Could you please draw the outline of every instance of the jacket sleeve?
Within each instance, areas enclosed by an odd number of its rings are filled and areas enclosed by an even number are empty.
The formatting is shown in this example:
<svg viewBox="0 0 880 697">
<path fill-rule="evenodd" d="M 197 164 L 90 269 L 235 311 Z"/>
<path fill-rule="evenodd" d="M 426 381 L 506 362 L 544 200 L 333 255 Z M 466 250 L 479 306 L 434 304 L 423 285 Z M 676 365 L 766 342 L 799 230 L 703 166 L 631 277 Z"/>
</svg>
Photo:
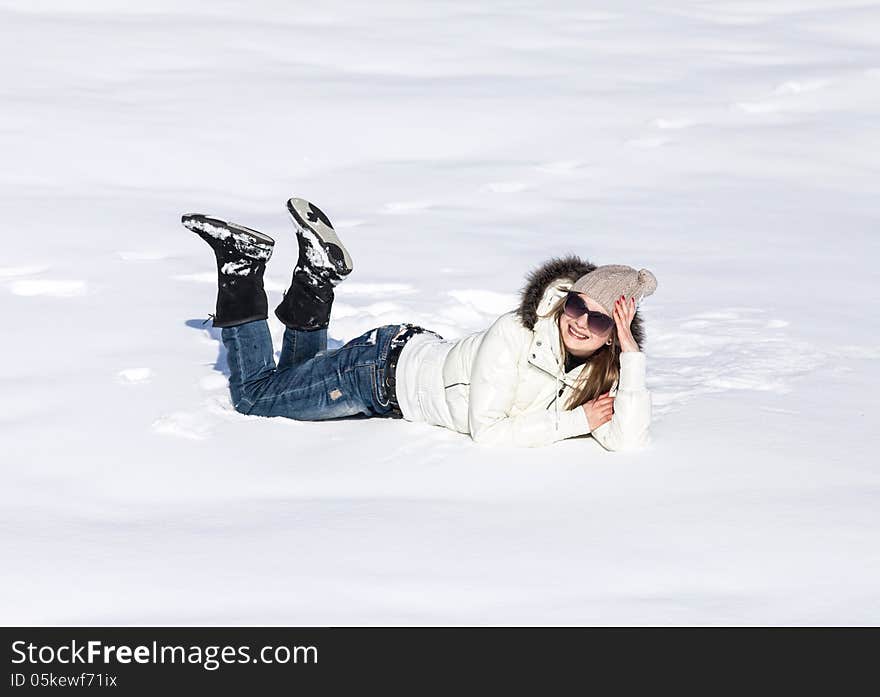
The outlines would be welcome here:
<svg viewBox="0 0 880 697">
<path fill-rule="evenodd" d="M 650 426 L 652 406 L 651 395 L 646 386 L 646 361 L 644 352 L 624 352 L 620 354 L 621 365 L 619 382 L 614 403 L 614 412 L 611 420 L 594 429 L 591 434 L 605 449 L 617 451 L 640 449 L 650 444 Z"/>
<path fill-rule="evenodd" d="M 530 332 L 519 324 L 511 313 L 499 318 L 488 330 L 477 351 L 471 371 L 468 410 L 469 431 L 474 441 L 488 444 L 533 447 L 545 445 L 564 439 L 589 433 L 589 426 L 583 408 L 559 412 L 558 424 L 555 409 L 542 410 L 510 416 L 519 377 L 519 355 Z"/>
</svg>

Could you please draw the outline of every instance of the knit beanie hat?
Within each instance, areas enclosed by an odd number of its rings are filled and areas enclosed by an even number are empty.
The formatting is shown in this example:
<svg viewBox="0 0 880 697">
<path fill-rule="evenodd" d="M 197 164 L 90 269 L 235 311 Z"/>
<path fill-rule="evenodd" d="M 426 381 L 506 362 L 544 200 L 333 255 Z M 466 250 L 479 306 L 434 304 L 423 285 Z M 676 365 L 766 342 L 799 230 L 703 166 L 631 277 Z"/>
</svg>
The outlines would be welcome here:
<svg viewBox="0 0 880 697">
<path fill-rule="evenodd" d="M 622 295 L 627 297 L 634 296 L 638 307 L 642 298 L 651 295 L 658 285 L 655 276 L 647 269 L 637 270 L 629 266 L 623 265 L 602 265 L 580 277 L 572 286 L 570 290 L 576 292 L 586 294 L 603 306 L 609 316 L 612 316 L 616 300 Z"/>
</svg>

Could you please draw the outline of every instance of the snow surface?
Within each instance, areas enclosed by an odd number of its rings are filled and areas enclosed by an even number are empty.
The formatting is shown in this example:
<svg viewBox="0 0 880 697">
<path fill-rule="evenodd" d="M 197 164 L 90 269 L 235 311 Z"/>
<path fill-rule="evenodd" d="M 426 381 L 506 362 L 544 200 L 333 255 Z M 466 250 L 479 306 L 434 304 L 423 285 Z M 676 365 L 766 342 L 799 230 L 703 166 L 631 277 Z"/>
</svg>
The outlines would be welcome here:
<svg viewBox="0 0 880 697">
<path fill-rule="evenodd" d="M 878 314 L 876 310 L 880 92 L 880 4 L 839 0 L 444 2 L 113 1 L 2 0 L 0 6 L 3 247 L 0 274 L 3 325 L 0 518 L 0 623 L 12 624 L 880 624 L 880 474 L 877 467 Z M 179 223 L 182 212 L 201 211 L 263 231 L 278 241 L 266 275 L 272 308 L 288 284 L 297 249 L 284 205 L 290 195 L 314 200 L 335 222 L 356 264 L 350 281 L 341 284 L 330 330 L 333 346 L 387 322 L 415 322 L 453 339 L 484 328 L 514 304 L 525 274 L 545 258 L 567 252 L 653 271 L 660 287 L 644 304 L 649 380 L 655 403 L 654 445 L 639 453 L 608 453 L 589 438 L 535 450 L 490 449 L 443 429 L 385 419 L 312 423 L 241 416 L 229 406 L 220 333 L 202 322 L 213 309 L 216 276 L 212 251 Z"/>
</svg>

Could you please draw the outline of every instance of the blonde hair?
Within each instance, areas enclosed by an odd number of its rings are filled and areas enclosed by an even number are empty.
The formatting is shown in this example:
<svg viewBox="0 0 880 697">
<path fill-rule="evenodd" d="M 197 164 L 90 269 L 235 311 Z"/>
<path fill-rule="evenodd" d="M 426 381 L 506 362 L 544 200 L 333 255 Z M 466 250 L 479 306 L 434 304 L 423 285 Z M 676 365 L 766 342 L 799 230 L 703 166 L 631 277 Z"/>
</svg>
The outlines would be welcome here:
<svg viewBox="0 0 880 697">
<path fill-rule="evenodd" d="M 619 378 L 620 372 L 620 356 L 621 350 L 617 335 L 616 323 L 612 328 L 611 335 L 611 345 L 606 344 L 588 357 L 565 407 L 570 410 L 580 406 L 606 392 L 610 389 Z M 563 312 L 566 298 L 562 297 L 543 317 L 552 317 L 557 327 L 560 348 L 565 360 L 570 355 L 565 347 L 562 331 L 559 320 Z"/>
</svg>

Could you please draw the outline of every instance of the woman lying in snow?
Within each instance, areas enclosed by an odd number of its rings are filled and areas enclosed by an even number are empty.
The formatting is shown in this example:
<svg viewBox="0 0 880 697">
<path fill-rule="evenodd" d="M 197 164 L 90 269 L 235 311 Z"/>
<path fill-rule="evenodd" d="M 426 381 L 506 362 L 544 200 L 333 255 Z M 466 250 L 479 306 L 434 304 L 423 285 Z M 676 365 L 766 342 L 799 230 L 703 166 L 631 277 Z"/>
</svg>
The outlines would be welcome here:
<svg viewBox="0 0 880 697">
<path fill-rule="evenodd" d="M 656 289 L 656 280 L 649 270 L 617 265 L 597 267 L 574 256 L 549 260 L 528 277 L 519 308 L 502 315 L 486 330 L 452 342 L 413 324 L 386 325 L 372 329 L 335 350 L 327 351 L 327 332 L 335 286 L 352 271 L 352 261 L 325 214 L 310 202 L 294 198 L 287 205 L 296 229 L 300 253 L 290 287 L 274 313 L 286 327 L 277 367 L 267 322 L 268 306 L 262 278 L 275 241 L 260 232 L 204 215 L 185 214 L 181 222 L 207 242 L 215 252 L 218 269 L 218 293 L 214 320 L 228 353 L 231 398 L 236 410 L 245 414 L 319 420 L 359 415 L 391 416 L 438 425 L 469 435 L 477 442 L 506 445 L 538 446 L 589 433 L 608 450 L 636 449 L 650 443 L 651 396 L 645 385 L 645 356 L 640 350 L 644 335 L 636 305 Z"/>
</svg>

